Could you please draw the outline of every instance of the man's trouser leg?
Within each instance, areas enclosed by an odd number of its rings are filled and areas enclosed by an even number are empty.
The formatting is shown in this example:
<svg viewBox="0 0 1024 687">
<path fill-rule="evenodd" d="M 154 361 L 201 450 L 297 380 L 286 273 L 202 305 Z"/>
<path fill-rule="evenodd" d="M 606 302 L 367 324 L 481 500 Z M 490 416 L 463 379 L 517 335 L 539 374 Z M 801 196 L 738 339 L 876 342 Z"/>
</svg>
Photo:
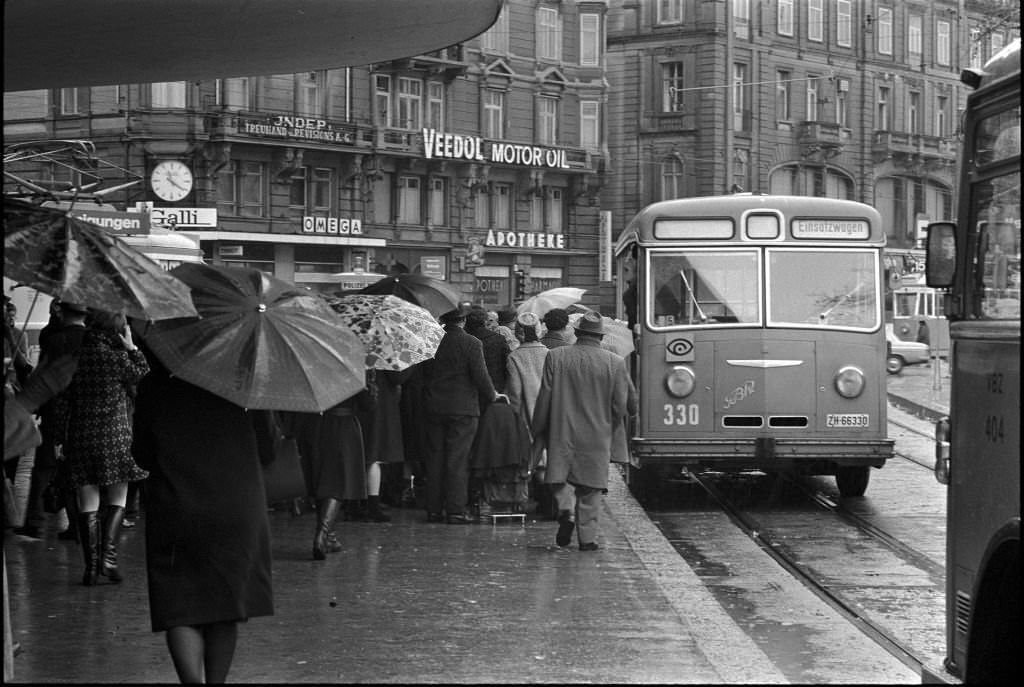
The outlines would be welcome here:
<svg viewBox="0 0 1024 687">
<path fill-rule="evenodd" d="M 445 499 L 448 515 L 462 514 L 466 511 L 470 453 L 478 425 L 478 418 L 473 416 L 449 416 L 446 420 L 448 431 L 445 438 Z"/>
<path fill-rule="evenodd" d="M 603 490 L 584 486 L 575 486 L 576 506 L 577 536 L 580 544 L 596 543 L 599 526 L 598 519 L 603 499 Z"/>
<path fill-rule="evenodd" d="M 575 520 L 576 516 L 576 491 L 573 485 L 566 483 L 550 483 L 549 485 L 553 493 L 557 509 L 556 517 L 559 517 L 567 513 L 569 518 Z"/>
<path fill-rule="evenodd" d="M 445 436 L 447 432 L 446 417 L 432 415 L 425 430 L 427 447 L 425 459 L 425 477 L 426 509 L 429 514 L 440 514 L 443 508 L 445 473 Z"/>
</svg>

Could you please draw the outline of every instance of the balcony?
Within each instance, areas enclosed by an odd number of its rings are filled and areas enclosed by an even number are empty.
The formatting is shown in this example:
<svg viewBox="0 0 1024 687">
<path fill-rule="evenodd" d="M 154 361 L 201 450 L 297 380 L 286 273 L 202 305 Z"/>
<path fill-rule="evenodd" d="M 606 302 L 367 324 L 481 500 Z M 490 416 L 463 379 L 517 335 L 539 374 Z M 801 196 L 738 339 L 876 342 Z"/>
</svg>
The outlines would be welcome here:
<svg viewBox="0 0 1024 687">
<path fill-rule="evenodd" d="M 912 133 L 888 131 L 875 131 L 872 146 L 872 156 L 876 163 L 892 159 L 899 165 L 913 167 L 917 165 L 946 165 L 955 163 L 956 153 L 955 142 L 939 137 Z"/>
<path fill-rule="evenodd" d="M 204 115 L 206 129 L 211 140 L 225 140 L 257 142 L 281 142 L 289 145 L 326 144 L 334 146 L 369 148 L 375 144 L 375 128 L 354 123 L 281 113 L 241 111 L 207 111 Z"/>
<path fill-rule="evenodd" d="M 208 132 L 205 113 L 193 110 L 177 109 L 136 109 L 127 111 L 124 118 L 125 136 L 129 139 L 186 139 L 191 140 L 208 138 Z"/>
<path fill-rule="evenodd" d="M 413 57 L 400 59 L 373 65 L 374 71 L 385 73 L 393 73 L 409 71 L 418 71 L 435 76 L 441 76 L 444 80 L 449 81 L 465 73 L 469 66 L 464 57 L 465 53 L 463 45 L 459 44 L 444 49 Z"/>
<path fill-rule="evenodd" d="M 802 146 L 816 146 L 820 148 L 836 147 L 840 148 L 848 143 L 851 138 L 851 131 L 834 122 L 804 121 L 799 123 L 796 130 L 797 142 Z"/>
</svg>

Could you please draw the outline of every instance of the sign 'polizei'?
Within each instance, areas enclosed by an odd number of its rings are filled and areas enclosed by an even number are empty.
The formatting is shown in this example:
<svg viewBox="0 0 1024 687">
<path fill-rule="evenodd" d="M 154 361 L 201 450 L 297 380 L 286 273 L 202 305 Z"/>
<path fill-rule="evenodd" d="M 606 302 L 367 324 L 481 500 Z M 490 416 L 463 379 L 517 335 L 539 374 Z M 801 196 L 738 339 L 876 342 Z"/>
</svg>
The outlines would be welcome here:
<svg viewBox="0 0 1024 687">
<path fill-rule="evenodd" d="M 422 129 L 425 159 L 447 159 L 561 169 L 569 169 L 566 150 L 562 149 L 491 141 L 487 141 L 477 136 L 467 136 L 440 132 L 433 129 Z"/>
</svg>

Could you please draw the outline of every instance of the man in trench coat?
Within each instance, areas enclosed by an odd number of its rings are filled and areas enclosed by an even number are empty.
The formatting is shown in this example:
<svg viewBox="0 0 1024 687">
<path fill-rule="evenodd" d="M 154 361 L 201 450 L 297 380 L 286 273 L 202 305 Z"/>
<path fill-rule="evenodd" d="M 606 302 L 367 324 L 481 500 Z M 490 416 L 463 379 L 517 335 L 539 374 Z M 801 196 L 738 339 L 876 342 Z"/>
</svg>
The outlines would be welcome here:
<svg viewBox="0 0 1024 687">
<path fill-rule="evenodd" d="M 592 311 L 584 314 L 575 325 L 577 339 L 575 344 L 551 349 L 545 359 L 541 386 L 531 423 L 535 435 L 546 442 L 548 459 L 545 482 L 552 485 L 559 511 L 556 544 L 562 547 L 568 546 L 576 527 L 580 551 L 597 551 L 598 516 L 607 484 L 609 464 L 616 450 L 614 427 L 630 412 L 635 412 L 635 399 L 624 359 L 601 346 L 604 330 L 600 314 Z"/>
</svg>

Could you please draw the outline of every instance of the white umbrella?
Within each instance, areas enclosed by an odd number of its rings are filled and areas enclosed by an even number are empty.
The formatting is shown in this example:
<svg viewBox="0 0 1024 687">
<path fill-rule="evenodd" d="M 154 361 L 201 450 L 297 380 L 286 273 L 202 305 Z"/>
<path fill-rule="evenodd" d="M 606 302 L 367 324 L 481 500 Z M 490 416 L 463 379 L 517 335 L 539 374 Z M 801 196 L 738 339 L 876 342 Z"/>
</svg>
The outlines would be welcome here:
<svg viewBox="0 0 1024 687">
<path fill-rule="evenodd" d="M 517 313 L 532 312 L 540 317 L 553 308 L 565 308 L 580 301 L 586 290 L 572 287 L 556 287 L 536 294 L 525 300 L 517 309 Z"/>
</svg>

